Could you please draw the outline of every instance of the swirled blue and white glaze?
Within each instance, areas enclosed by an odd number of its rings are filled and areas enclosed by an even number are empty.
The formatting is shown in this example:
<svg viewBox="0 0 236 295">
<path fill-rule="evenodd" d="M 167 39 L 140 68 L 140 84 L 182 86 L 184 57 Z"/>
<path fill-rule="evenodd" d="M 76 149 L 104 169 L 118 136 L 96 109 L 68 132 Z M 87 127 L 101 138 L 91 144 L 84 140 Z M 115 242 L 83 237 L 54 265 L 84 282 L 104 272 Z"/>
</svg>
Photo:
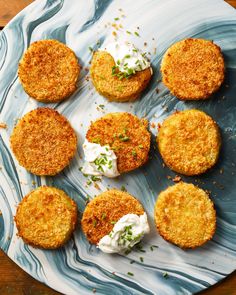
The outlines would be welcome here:
<svg viewBox="0 0 236 295">
<path fill-rule="evenodd" d="M 98 294 L 188 294 L 197 292 L 214 284 L 236 269 L 236 189 L 234 181 L 236 150 L 236 15 L 235 10 L 221 0 L 138 0 L 134 1 L 130 0 L 38 0 L 17 15 L 3 31 L 0 36 L 0 122 L 7 123 L 8 128 L 0 131 L 0 185 L 0 208 L 2 215 L 0 222 L 0 246 L 18 265 L 37 279 L 66 294 L 91 294 L 94 287 Z M 100 185 L 101 190 L 106 190 L 108 185 L 119 188 L 123 185 L 142 202 L 148 214 L 151 225 L 151 232 L 144 240 L 145 253 L 134 251 L 127 256 L 104 254 L 88 243 L 78 227 L 73 237 L 66 246 L 56 251 L 42 251 L 26 245 L 16 237 L 16 230 L 13 219 L 17 205 L 23 197 L 36 186 L 47 184 L 63 189 L 77 202 L 80 213 L 84 211 L 87 193 L 92 197 L 100 192 L 93 186 L 86 186 L 86 179 L 78 169 L 81 165 L 80 153 L 83 140 L 90 121 L 112 111 L 128 111 L 140 116 L 145 116 L 152 122 L 159 123 L 175 109 L 183 110 L 187 108 L 198 108 L 207 112 L 217 121 L 221 129 L 223 146 L 218 164 L 212 170 L 200 177 L 184 177 L 184 181 L 196 183 L 201 187 L 211 191 L 211 196 L 216 205 L 217 215 L 217 230 L 214 239 L 199 249 L 184 251 L 166 242 L 157 234 L 153 221 L 153 209 L 157 194 L 173 182 L 166 177 L 175 175 L 168 169 L 162 167 L 162 161 L 157 151 L 152 148 L 150 161 L 142 168 L 132 173 L 119 177 L 119 181 L 105 178 Z M 30 110 L 43 105 L 28 97 L 19 82 L 17 75 L 18 63 L 23 53 L 34 40 L 54 38 L 65 43 L 75 51 L 83 68 L 76 93 L 66 101 L 48 106 L 56 109 L 67 117 L 78 134 L 78 153 L 67 169 L 57 176 L 45 178 L 32 175 L 18 164 L 11 151 L 9 144 L 9 138 L 17 118 Z M 183 102 L 170 95 L 169 91 L 158 81 L 160 77 L 159 66 L 164 52 L 171 44 L 185 37 L 198 37 L 211 39 L 223 49 L 227 68 L 225 85 L 210 100 L 198 102 Z M 117 16 L 121 19 L 116 23 L 122 23 L 123 28 L 118 31 L 118 41 L 131 41 L 138 47 L 151 53 L 151 61 L 154 71 L 154 76 L 150 85 L 139 100 L 133 103 L 109 103 L 95 91 L 90 81 L 86 79 L 86 69 L 91 58 L 90 46 L 95 49 L 114 40 L 112 23 Z M 140 36 L 126 34 L 126 30 L 133 32 L 138 30 Z M 154 147 L 156 129 L 151 128 Z M 152 244 L 160 246 L 152 251 L 149 249 Z M 97 108 L 100 103 L 105 105 L 104 110 Z M 134 273 L 133 278 L 127 275 L 128 271 Z M 169 274 L 168 280 L 163 275 L 164 271 Z M 140 262 L 139 256 L 144 257 L 144 263 Z M 136 263 L 130 264 L 131 259 Z M 158 94 L 155 87 L 159 88 Z M 36 185 L 31 185 L 34 180 Z"/>
</svg>

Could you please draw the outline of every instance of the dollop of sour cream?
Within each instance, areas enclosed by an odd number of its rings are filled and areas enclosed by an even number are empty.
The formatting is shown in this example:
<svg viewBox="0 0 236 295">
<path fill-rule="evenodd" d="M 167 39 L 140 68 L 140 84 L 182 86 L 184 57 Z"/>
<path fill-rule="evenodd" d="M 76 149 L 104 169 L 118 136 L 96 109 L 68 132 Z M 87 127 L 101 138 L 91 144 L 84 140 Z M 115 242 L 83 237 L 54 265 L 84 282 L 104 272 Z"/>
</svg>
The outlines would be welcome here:
<svg viewBox="0 0 236 295">
<path fill-rule="evenodd" d="M 124 43 L 120 44 L 117 42 L 116 42 L 108 44 L 104 49 L 101 50 L 108 52 L 114 59 L 117 67 L 118 67 L 119 71 L 128 74 L 128 75 L 135 74 L 135 72 L 144 70 L 145 69 L 150 67 L 150 63 L 147 59 L 145 55 L 145 53 L 143 53 L 132 44 L 127 42 L 128 43 Z"/>
<path fill-rule="evenodd" d="M 85 162 L 81 170 L 83 174 L 99 176 L 105 175 L 104 176 L 112 178 L 117 176 L 120 175 L 117 169 L 117 158 L 114 152 L 110 147 L 109 145 L 102 146 L 99 144 L 90 142 L 86 139 L 83 145 L 83 148 L 85 156 Z"/>
<path fill-rule="evenodd" d="M 142 215 L 130 214 L 125 215 L 117 221 L 117 222 L 114 226 L 113 230 L 107 235 L 102 238 L 99 242 L 97 246 L 99 249 L 106 253 L 119 253 L 131 248 L 136 244 L 143 238 L 144 234 L 149 233 L 150 230 L 148 222 L 146 212 Z"/>
</svg>

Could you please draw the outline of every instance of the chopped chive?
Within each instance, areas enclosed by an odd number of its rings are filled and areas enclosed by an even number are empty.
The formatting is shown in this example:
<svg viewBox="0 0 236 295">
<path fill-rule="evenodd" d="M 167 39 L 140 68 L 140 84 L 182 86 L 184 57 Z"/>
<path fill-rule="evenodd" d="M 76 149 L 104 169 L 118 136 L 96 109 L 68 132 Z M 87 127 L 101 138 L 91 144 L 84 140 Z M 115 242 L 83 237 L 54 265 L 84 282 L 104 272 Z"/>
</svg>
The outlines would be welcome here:
<svg viewBox="0 0 236 295">
<path fill-rule="evenodd" d="M 133 34 L 129 31 L 126 31 L 127 34 Z"/>
<path fill-rule="evenodd" d="M 90 180 L 89 179 L 86 183 L 88 184 L 86 185 L 91 185 L 92 181 Z"/>
<path fill-rule="evenodd" d="M 93 48 L 90 46 L 89 45 L 89 49 L 92 53 L 93 52 Z"/>
<path fill-rule="evenodd" d="M 130 58 L 131 57 L 128 53 L 127 56 L 126 54 L 124 58 Z"/>
<path fill-rule="evenodd" d="M 133 276 L 135 275 L 131 272 L 127 272 L 127 273 L 129 276 Z"/>
<path fill-rule="evenodd" d="M 154 250 L 152 245 L 151 247 L 150 245 L 150 250 L 153 251 Z"/>
<path fill-rule="evenodd" d="M 124 136 L 126 137 L 120 138 L 121 141 L 125 142 L 129 140 L 130 138 L 128 136 Z"/>
<path fill-rule="evenodd" d="M 139 37 L 140 37 L 139 33 L 138 32 L 134 32 L 135 35 Z"/>
<path fill-rule="evenodd" d="M 97 220 L 93 220 L 93 225 L 95 228 L 97 224 Z"/>
<path fill-rule="evenodd" d="M 113 19 L 116 21 L 119 20 L 119 17 L 117 17 Z"/>
<path fill-rule="evenodd" d="M 125 187 L 125 186 L 122 185 L 121 187 L 121 191 L 127 192 L 125 191 L 127 191 Z"/>
<path fill-rule="evenodd" d="M 133 52 L 137 52 L 137 49 L 133 49 Z"/>
<path fill-rule="evenodd" d="M 132 154 L 134 157 L 137 156 L 136 150 L 135 152 L 133 149 Z"/>
<path fill-rule="evenodd" d="M 144 261 L 143 257 L 140 257 L 140 260 L 143 264 Z"/>
<path fill-rule="evenodd" d="M 103 109 L 104 109 L 105 106 L 102 104 L 100 104 L 99 107 Z"/>
<path fill-rule="evenodd" d="M 132 250 L 128 249 L 125 251 L 125 255 L 128 255 L 131 251 Z"/>
<path fill-rule="evenodd" d="M 91 140 L 93 141 L 91 142 L 96 143 L 100 143 L 100 139 L 98 138 L 96 138 Z"/>
<path fill-rule="evenodd" d="M 116 224 L 116 221 L 112 221 L 109 223 L 113 224 Z"/>
<path fill-rule="evenodd" d="M 106 217 L 106 213 L 102 213 L 102 217 L 101 217 L 103 221 Z"/>
<path fill-rule="evenodd" d="M 165 279 L 167 279 L 169 276 L 167 272 L 165 272 L 162 274 Z"/>
<path fill-rule="evenodd" d="M 141 145 L 137 146 L 141 149 L 143 149 L 143 145 Z"/>
<path fill-rule="evenodd" d="M 81 167 L 83 166 L 79 167 L 79 171 L 81 171 L 83 167 Z"/>
<path fill-rule="evenodd" d="M 92 177 L 91 175 L 91 180 L 94 181 L 100 181 L 101 179 L 100 178 L 93 175 Z"/>
</svg>

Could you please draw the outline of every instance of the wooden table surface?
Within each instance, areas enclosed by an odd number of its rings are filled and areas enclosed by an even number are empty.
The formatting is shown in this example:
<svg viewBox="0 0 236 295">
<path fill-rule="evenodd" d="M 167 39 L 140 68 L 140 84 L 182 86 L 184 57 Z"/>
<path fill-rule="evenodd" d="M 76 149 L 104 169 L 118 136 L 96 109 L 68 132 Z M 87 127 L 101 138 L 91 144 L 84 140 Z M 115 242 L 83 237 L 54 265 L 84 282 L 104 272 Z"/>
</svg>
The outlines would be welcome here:
<svg viewBox="0 0 236 295">
<path fill-rule="evenodd" d="M 43 284 L 38 282 L 31 277 L 22 270 L 13 262 L 8 258 L 4 252 L 0 250 L 0 295 L 55 295 L 59 293 L 47 287 Z M 0 28 L 2 28 L 22 9 L 34 0 L 0 0 Z M 227 277 L 226 279 L 212 287 L 207 290 L 198 294 L 205 295 L 236 295 L 236 272 Z M 236 0 L 228 0 L 226 1 L 236 8 Z"/>
</svg>

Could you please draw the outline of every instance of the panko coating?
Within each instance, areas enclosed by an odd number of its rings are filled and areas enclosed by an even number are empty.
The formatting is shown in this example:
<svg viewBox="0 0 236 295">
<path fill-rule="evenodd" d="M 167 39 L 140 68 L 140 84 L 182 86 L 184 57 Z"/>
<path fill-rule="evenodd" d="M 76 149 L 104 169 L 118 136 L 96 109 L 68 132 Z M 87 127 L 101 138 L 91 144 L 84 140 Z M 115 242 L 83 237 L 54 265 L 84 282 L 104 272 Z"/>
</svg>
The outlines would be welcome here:
<svg viewBox="0 0 236 295">
<path fill-rule="evenodd" d="M 32 43 L 24 54 L 19 64 L 18 73 L 20 81 L 26 93 L 31 97 L 42 102 L 57 102 L 63 100 L 72 94 L 77 88 L 77 82 L 80 71 L 80 67 L 75 53 L 68 47 L 64 44 L 56 40 L 42 40 Z"/>
<path fill-rule="evenodd" d="M 17 208 L 15 220 L 18 231 L 18 235 L 24 240 L 24 242 L 35 247 L 47 249 L 55 249 L 62 246 L 68 241 L 76 227 L 78 216 L 76 203 L 61 190 L 53 187 L 42 186 L 32 191 L 22 199 Z"/>
<path fill-rule="evenodd" d="M 192 100 L 207 99 L 215 92 L 216 92 L 224 81 L 225 71 L 224 59 L 219 46 L 208 40 L 188 38 L 180 41 L 172 45 L 166 52 L 162 60 L 161 65 L 162 79 L 164 84 L 168 87 L 172 94 L 183 100 Z"/>
<path fill-rule="evenodd" d="M 213 166 L 215 165 L 218 159 L 221 143 L 220 131 L 215 121 L 208 115 L 202 111 L 194 109 L 177 112 L 171 115 L 166 119 L 164 121 L 159 130 L 157 137 L 157 141 L 160 153 L 166 165 L 171 169 L 179 173 L 186 175 L 197 175 L 205 172 Z"/>
<path fill-rule="evenodd" d="M 156 226 L 160 234 L 165 240 L 174 244 L 182 248 L 194 248 L 202 245 L 212 238 L 216 229 L 216 212 L 214 208 L 214 205 L 205 191 L 191 184 L 181 182 L 169 187 L 160 193 L 156 202 L 154 215 Z"/>
<path fill-rule="evenodd" d="M 40 175 L 54 175 L 58 173 L 66 167 L 75 154 L 77 146 L 77 138 L 75 132 L 66 118 L 53 109 L 47 108 L 39 108 L 29 112 L 20 119 L 14 129 L 10 138 L 11 148 L 20 165 L 24 167 L 33 174 Z"/>
<path fill-rule="evenodd" d="M 151 136 L 149 131 L 147 130 L 148 126 L 148 121 L 145 119 L 140 119 L 134 115 L 128 113 L 120 112 L 115 113 L 109 113 L 93 122 L 90 126 L 87 132 L 86 137 L 89 142 L 97 143 L 103 146 L 108 144 L 115 153 L 117 157 L 117 165 L 119 173 L 123 173 L 128 172 L 137 168 L 143 165 L 148 159 L 148 152 L 149 154 Z"/>
</svg>

